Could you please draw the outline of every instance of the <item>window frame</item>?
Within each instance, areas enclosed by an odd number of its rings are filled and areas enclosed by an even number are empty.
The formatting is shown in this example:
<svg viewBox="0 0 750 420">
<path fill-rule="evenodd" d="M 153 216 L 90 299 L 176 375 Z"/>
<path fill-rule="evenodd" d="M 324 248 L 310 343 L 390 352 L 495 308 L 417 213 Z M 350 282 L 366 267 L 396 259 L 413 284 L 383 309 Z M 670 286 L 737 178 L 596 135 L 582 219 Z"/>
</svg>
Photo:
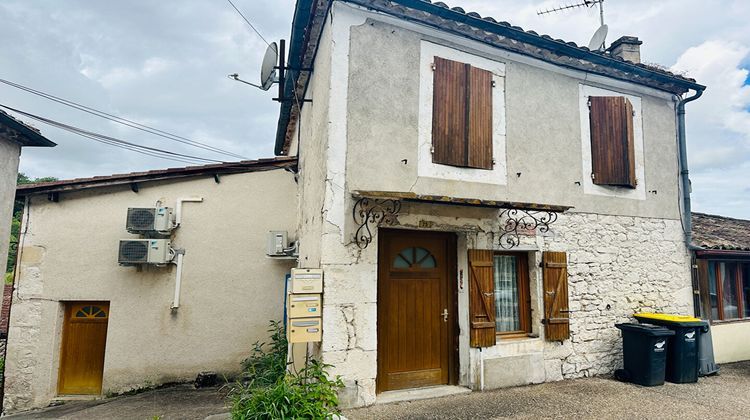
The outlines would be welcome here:
<svg viewBox="0 0 750 420">
<path fill-rule="evenodd" d="M 701 290 L 701 294 L 705 294 L 707 305 L 702 311 L 712 324 L 717 324 L 743 322 L 750 322 L 750 316 L 744 316 L 745 306 L 745 290 L 743 286 L 743 267 L 750 276 L 750 260 L 738 259 L 714 259 L 706 258 L 706 275 L 705 284 L 709 290 Z M 737 291 L 736 299 L 738 318 L 725 318 L 724 305 L 724 280 L 721 267 L 722 264 L 731 264 L 735 266 L 734 275 L 734 280 Z M 716 283 L 717 312 L 720 319 L 714 319 L 712 313 L 710 289 L 710 271 L 713 263 L 713 273 Z"/>
<path fill-rule="evenodd" d="M 531 310 L 531 294 L 530 290 L 529 259 L 528 254 L 523 252 L 493 251 L 493 277 L 494 275 L 494 257 L 503 255 L 516 257 L 517 261 L 516 270 L 518 282 L 519 321 L 521 329 L 516 331 L 497 331 L 497 326 L 495 332 L 497 339 L 524 338 L 529 337 L 532 333 Z"/>
</svg>

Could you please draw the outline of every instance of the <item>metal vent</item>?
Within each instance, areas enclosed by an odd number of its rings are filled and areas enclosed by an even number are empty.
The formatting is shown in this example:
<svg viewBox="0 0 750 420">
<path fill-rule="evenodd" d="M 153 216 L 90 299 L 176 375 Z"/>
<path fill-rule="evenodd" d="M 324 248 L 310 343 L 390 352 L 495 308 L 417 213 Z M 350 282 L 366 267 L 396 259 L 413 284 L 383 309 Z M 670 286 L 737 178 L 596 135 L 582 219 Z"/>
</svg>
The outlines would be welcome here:
<svg viewBox="0 0 750 420">
<path fill-rule="evenodd" d="M 149 250 L 148 245 L 148 241 L 120 241 L 119 260 L 122 263 L 144 263 L 148 262 L 148 254 Z"/>
<path fill-rule="evenodd" d="M 155 219 L 155 208 L 129 208 L 127 218 L 127 230 L 153 230 Z"/>
</svg>

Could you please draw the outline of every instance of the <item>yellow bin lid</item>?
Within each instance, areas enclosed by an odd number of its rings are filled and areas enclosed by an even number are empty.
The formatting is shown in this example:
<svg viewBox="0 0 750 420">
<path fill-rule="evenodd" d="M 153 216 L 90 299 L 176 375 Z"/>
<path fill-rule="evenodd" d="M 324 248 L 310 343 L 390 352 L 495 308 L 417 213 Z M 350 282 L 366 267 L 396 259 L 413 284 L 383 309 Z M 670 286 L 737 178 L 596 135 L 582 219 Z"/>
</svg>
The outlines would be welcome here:
<svg viewBox="0 0 750 420">
<path fill-rule="evenodd" d="M 647 323 L 671 327 L 703 327 L 707 332 L 707 323 L 698 318 L 689 316 L 654 313 L 637 313 L 633 315 L 639 322 Z"/>
<path fill-rule="evenodd" d="M 698 318 L 682 315 L 662 314 L 658 313 L 636 313 L 633 317 L 647 319 L 664 321 L 669 322 L 691 322 L 702 321 Z"/>
</svg>

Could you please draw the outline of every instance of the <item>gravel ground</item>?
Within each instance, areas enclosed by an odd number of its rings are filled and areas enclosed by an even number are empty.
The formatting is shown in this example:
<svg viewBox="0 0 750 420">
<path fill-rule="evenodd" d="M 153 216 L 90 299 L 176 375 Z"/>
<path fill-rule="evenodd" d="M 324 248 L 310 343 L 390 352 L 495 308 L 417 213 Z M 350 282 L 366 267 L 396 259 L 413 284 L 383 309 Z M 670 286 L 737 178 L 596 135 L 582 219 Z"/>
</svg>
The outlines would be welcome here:
<svg viewBox="0 0 750 420">
<path fill-rule="evenodd" d="M 224 393 L 215 388 L 196 389 L 191 385 L 180 385 L 143 392 L 138 394 L 91 401 L 84 401 L 68 402 L 62 405 L 42 410 L 22 413 L 3 417 L 10 419 L 132 419 L 151 420 L 155 418 L 162 420 L 178 419 L 183 420 L 202 420 L 208 416 L 229 411 L 225 406 Z"/>
<path fill-rule="evenodd" d="M 644 387 L 618 382 L 609 378 L 597 377 L 460 395 L 436 399 L 380 405 L 343 412 L 350 419 L 481 419 L 520 418 L 578 418 L 638 419 L 642 418 L 691 419 L 750 419 L 750 361 L 732 364 L 721 365 L 721 375 L 701 378 L 696 384 L 667 384 L 659 387 Z"/>
</svg>

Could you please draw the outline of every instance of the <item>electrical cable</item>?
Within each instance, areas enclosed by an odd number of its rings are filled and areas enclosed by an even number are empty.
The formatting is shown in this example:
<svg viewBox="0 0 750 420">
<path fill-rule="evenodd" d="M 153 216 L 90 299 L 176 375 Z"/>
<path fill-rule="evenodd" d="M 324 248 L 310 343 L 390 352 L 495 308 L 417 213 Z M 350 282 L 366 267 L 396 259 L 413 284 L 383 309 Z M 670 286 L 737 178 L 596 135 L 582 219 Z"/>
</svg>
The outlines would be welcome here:
<svg viewBox="0 0 750 420">
<path fill-rule="evenodd" d="M 255 27 L 244 15 L 235 5 L 231 0 L 227 0 L 229 3 L 245 21 L 253 30 L 266 44 L 266 45 L 270 46 L 269 42 L 265 39 Z"/>
<path fill-rule="evenodd" d="M 220 154 L 240 159 L 247 160 L 244 156 L 234 153 L 203 143 L 136 122 L 128 119 L 111 114 L 41 91 L 10 81 L 4 79 L 0 79 L 0 83 L 5 84 L 52 101 L 120 124 L 174 141 Z"/>
<path fill-rule="evenodd" d="M 137 144 L 109 136 L 104 135 L 86 130 L 33 114 L 13 108 L 0 103 L 0 107 L 54 127 L 103 143 L 157 157 L 189 163 L 224 163 L 221 161 L 184 154 Z"/>
</svg>

